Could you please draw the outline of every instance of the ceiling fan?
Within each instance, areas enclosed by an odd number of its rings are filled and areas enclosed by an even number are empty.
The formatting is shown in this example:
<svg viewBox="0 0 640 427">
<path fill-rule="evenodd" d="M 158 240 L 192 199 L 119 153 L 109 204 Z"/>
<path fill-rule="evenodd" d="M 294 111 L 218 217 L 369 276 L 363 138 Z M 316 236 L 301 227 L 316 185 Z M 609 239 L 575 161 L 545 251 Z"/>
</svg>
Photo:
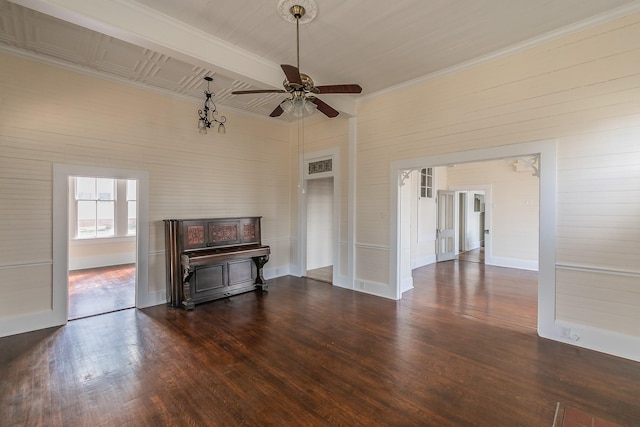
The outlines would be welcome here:
<svg viewBox="0 0 640 427">
<path fill-rule="evenodd" d="M 305 7 L 295 4 L 288 10 L 295 19 L 296 29 L 297 62 L 296 66 L 284 64 L 280 65 L 286 77 L 283 83 L 284 89 L 277 89 L 273 90 L 265 89 L 232 91 L 233 95 L 267 93 L 290 93 L 291 97 L 283 101 L 271 112 L 270 117 L 278 117 L 285 112 L 293 112 L 295 116 L 304 114 L 303 108 L 310 113 L 316 108 L 328 117 L 331 118 L 338 116 L 339 112 L 316 96 L 319 94 L 356 94 L 361 93 L 362 88 L 357 84 L 324 85 L 316 86 L 310 76 L 299 71 L 299 22 L 306 12 Z"/>
</svg>

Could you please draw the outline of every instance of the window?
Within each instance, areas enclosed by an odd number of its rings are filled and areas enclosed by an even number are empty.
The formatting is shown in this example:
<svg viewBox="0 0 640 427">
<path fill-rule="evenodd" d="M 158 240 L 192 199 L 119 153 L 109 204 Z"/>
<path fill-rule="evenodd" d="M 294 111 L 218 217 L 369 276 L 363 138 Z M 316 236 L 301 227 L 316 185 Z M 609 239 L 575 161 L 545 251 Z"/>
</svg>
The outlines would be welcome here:
<svg viewBox="0 0 640 427">
<path fill-rule="evenodd" d="M 423 168 L 420 172 L 420 197 L 425 198 L 433 198 L 433 168 Z"/>
<path fill-rule="evenodd" d="M 75 216 L 75 238 L 80 239 L 114 237 L 132 235 L 136 235 L 136 205 L 137 189 L 135 180 L 124 180 L 109 178 L 83 177 L 74 177 L 75 211 L 71 216 Z"/>
<path fill-rule="evenodd" d="M 81 238 L 104 237 L 113 236 L 115 231 L 115 179 L 76 177 L 77 229 L 76 237 Z"/>
</svg>

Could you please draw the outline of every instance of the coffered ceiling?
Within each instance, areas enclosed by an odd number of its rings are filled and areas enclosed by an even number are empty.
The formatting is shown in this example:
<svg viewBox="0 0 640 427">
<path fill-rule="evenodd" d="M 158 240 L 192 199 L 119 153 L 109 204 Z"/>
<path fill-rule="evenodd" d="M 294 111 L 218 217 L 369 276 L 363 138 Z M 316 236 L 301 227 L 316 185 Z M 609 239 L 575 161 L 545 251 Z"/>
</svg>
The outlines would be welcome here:
<svg viewBox="0 0 640 427">
<path fill-rule="evenodd" d="M 203 101 L 204 76 L 214 76 L 212 88 L 216 105 L 266 116 L 286 97 L 282 94 L 232 95 L 231 91 L 241 89 L 281 89 L 283 77 L 279 64 L 296 64 L 295 25 L 284 20 L 277 11 L 279 0 L 0 0 L 0 48 L 46 61 L 198 101 Z M 300 69 L 311 76 L 317 85 L 357 83 L 364 87 L 361 96 L 368 96 L 429 75 L 445 72 L 546 39 L 628 14 L 640 11 L 640 0 L 377 0 L 316 0 L 318 11 L 314 21 L 300 26 Z M 355 113 L 354 97 L 350 95 L 323 95 L 324 100 L 346 114 Z"/>
</svg>

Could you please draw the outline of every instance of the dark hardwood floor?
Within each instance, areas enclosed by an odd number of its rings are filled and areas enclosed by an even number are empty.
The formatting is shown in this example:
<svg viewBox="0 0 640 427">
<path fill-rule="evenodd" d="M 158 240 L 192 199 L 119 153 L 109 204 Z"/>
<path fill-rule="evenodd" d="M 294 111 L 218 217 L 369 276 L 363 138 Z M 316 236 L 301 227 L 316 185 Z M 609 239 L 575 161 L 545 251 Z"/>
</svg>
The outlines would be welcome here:
<svg viewBox="0 0 640 427">
<path fill-rule="evenodd" d="M 271 280 L 268 293 L 252 292 L 196 306 L 192 312 L 158 306 L 142 310 L 131 309 L 73 321 L 63 327 L 0 338 L 0 425 L 129 426 L 191 425 L 202 426 L 541 426 L 552 427 L 558 403 L 624 426 L 640 426 L 640 363 L 541 339 L 535 334 L 535 273 L 457 261 L 451 261 L 416 269 L 414 288 L 398 302 L 354 292 L 309 279 L 287 277 Z"/>
<path fill-rule="evenodd" d="M 69 273 L 69 312 L 68 319 L 71 320 L 135 307 L 135 264 L 113 266 L 71 271 Z"/>
</svg>

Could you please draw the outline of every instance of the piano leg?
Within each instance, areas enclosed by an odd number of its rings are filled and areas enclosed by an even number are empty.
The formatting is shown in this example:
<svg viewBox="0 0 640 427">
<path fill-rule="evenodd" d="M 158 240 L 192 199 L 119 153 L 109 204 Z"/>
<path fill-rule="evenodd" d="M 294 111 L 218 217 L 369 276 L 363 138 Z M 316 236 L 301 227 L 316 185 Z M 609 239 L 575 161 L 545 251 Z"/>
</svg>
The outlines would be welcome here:
<svg viewBox="0 0 640 427">
<path fill-rule="evenodd" d="M 261 256 L 252 258 L 257 268 L 257 276 L 255 280 L 255 285 L 256 283 L 258 289 L 262 291 L 266 291 L 268 289 L 268 285 L 265 280 L 263 274 L 263 266 L 267 263 L 269 259 L 269 255 L 265 255 Z"/>
<path fill-rule="evenodd" d="M 183 265 L 183 300 L 181 303 L 183 307 L 188 310 L 193 310 L 195 306 L 191 296 L 190 284 L 189 281 L 193 274 L 194 270 L 189 267 Z"/>
<path fill-rule="evenodd" d="M 185 298 L 182 302 L 183 309 L 184 308 L 188 310 L 193 310 L 195 305 L 191 297 L 190 288 L 190 283 L 187 281 L 183 283 L 183 290 Z"/>
</svg>

